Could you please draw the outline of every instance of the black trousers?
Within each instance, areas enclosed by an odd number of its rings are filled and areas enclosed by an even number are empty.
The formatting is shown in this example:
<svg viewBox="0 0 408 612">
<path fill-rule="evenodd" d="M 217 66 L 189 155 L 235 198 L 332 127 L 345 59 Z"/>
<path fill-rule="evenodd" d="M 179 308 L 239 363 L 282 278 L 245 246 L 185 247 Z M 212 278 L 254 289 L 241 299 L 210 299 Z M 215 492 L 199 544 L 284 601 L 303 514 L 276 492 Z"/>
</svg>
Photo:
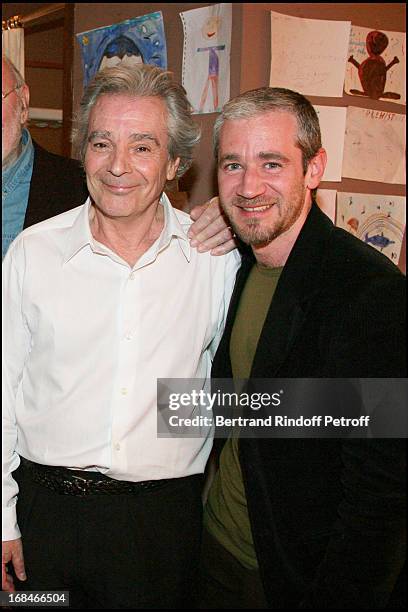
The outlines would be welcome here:
<svg viewBox="0 0 408 612">
<path fill-rule="evenodd" d="M 258 571 L 246 569 L 205 529 L 203 530 L 202 554 L 200 572 L 200 583 L 198 603 L 198 609 L 265 609 L 269 607 L 266 601 L 261 579 Z"/>
<path fill-rule="evenodd" d="M 197 583 L 202 517 L 202 504 L 201 500 L 202 476 L 193 476 L 171 480 L 161 488 L 132 495 L 90 495 L 82 497 L 58 494 L 32 481 L 29 471 L 21 466 L 13 473 L 19 485 L 17 516 L 22 535 L 27 581 L 21 582 L 14 578 L 17 590 L 61 590 L 70 591 L 70 608 L 109 609 L 158 609 L 191 608 Z"/>
</svg>

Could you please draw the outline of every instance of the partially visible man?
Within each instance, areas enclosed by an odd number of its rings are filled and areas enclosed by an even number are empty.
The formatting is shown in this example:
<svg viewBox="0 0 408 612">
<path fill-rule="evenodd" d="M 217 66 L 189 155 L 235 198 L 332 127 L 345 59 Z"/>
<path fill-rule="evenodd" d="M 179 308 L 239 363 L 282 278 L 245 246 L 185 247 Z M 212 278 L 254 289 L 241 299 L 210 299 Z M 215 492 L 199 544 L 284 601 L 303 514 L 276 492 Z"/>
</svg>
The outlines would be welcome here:
<svg viewBox="0 0 408 612">
<path fill-rule="evenodd" d="M 192 163 L 192 150 L 200 136 L 182 87 L 172 81 L 170 74 L 150 65 L 110 68 L 99 72 L 83 96 L 74 138 L 85 167 L 90 198 L 83 205 L 25 230 L 15 240 L 4 259 L 4 426 L 3 589 L 70 590 L 72 608 L 166 608 L 189 607 L 196 578 L 201 528 L 201 479 L 212 444 L 212 439 L 157 439 L 156 378 L 208 378 L 211 360 L 222 332 L 238 261 L 236 251 L 218 258 L 191 248 L 187 235 L 191 222 L 186 214 L 173 209 L 163 192 L 166 182 L 182 175 Z M 15 586 L 6 564 L 14 565 L 17 575 Z"/>
<path fill-rule="evenodd" d="M 84 202 L 88 195 L 84 170 L 78 161 L 50 153 L 34 142 L 25 126 L 28 119 L 29 99 L 29 89 L 22 76 L 9 59 L 2 55 L 2 235 L 2 256 L 3 258 L 11 243 L 22 229 L 75 207 Z M 192 217 L 195 221 L 190 230 L 193 246 L 197 246 L 201 252 L 212 249 L 213 254 L 224 254 L 235 247 L 231 232 L 220 213 L 217 199 L 195 208 Z"/>
<path fill-rule="evenodd" d="M 28 119 L 29 99 L 29 88 L 16 68 L 4 55 L 2 61 L 2 221 L 2 257 L 6 253 L 11 243 L 23 228 L 70 209 L 84 202 L 87 196 L 87 191 L 84 173 L 80 166 L 79 162 L 50 153 L 32 141 L 29 131 L 24 127 Z"/>
<path fill-rule="evenodd" d="M 250 379 L 255 386 L 256 379 L 291 378 L 393 378 L 406 376 L 405 347 L 405 278 L 385 256 L 332 224 L 315 203 L 312 196 L 323 175 L 327 155 L 322 148 L 318 119 L 312 105 L 300 93 L 278 88 L 263 88 L 242 94 L 226 104 L 215 125 L 215 147 L 221 203 L 237 235 L 250 247 L 244 258 L 232 298 L 226 328 L 213 362 L 212 375 L 216 378 Z M 226 442 L 221 453 L 219 469 L 211 487 L 206 506 L 201 608 L 348 609 L 386 608 L 405 558 L 405 512 L 406 496 L 405 443 L 396 439 L 246 439 L 235 436 Z"/>
</svg>

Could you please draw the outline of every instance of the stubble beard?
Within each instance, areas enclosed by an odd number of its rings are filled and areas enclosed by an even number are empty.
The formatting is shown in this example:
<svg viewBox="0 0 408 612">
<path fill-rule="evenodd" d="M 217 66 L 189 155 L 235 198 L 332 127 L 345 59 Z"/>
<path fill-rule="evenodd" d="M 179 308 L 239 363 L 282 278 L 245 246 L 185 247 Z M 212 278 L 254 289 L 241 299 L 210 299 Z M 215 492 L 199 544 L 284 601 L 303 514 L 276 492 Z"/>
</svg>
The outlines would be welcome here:
<svg viewBox="0 0 408 612">
<path fill-rule="evenodd" d="M 239 236 L 242 241 L 250 246 L 256 247 L 268 244 L 276 238 L 282 232 L 281 222 L 276 223 L 271 227 L 265 227 L 260 219 L 254 218 L 246 220 L 245 224 L 239 225 L 231 218 L 231 225 L 235 233 Z M 278 206 L 275 202 L 273 205 Z"/>
<path fill-rule="evenodd" d="M 264 220 L 256 218 L 250 218 L 239 223 L 235 220 L 234 213 L 235 207 L 243 206 L 249 202 L 243 198 L 236 197 L 232 200 L 231 204 L 226 206 L 221 202 L 222 207 L 229 220 L 234 233 L 245 243 L 252 247 L 259 247 L 264 246 L 270 243 L 289 229 L 296 222 L 302 211 L 306 191 L 303 185 L 294 189 L 290 195 L 289 201 L 279 197 L 273 200 L 266 200 L 261 198 L 251 201 L 251 206 L 264 206 L 272 204 L 271 211 L 275 206 L 278 213 L 274 221 L 270 221 L 268 225 Z"/>
</svg>

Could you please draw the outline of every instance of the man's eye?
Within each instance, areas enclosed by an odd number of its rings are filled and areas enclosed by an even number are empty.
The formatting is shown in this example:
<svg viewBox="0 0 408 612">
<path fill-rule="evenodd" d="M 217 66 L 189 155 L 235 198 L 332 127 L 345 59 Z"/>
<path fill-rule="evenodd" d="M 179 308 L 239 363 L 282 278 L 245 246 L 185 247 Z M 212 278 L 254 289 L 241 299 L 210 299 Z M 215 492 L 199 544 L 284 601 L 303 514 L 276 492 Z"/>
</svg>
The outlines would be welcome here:
<svg viewBox="0 0 408 612">
<path fill-rule="evenodd" d="M 240 164 L 235 162 L 234 163 L 230 163 L 225 165 L 224 168 L 224 170 L 231 171 L 237 170 L 241 168 Z"/>
<path fill-rule="evenodd" d="M 269 162 L 265 164 L 265 167 L 268 169 L 278 169 L 282 167 L 282 165 L 280 163 L 276 162 Z"/>
<path fill-rule="evenodd" d="M 135 146 L 135 151 L 138 152 L 142 153 L 146 153 L 150 152 L 150 148 L 145 145 L 140 145 L 136 147 Z"/>
<path fill-rule="evenodd" d="M 103 142 L 93 142 L 92 145 L 93 148 L 96 149 L 103 149 L 107 147 L 107 144 Z"/>
</svg>

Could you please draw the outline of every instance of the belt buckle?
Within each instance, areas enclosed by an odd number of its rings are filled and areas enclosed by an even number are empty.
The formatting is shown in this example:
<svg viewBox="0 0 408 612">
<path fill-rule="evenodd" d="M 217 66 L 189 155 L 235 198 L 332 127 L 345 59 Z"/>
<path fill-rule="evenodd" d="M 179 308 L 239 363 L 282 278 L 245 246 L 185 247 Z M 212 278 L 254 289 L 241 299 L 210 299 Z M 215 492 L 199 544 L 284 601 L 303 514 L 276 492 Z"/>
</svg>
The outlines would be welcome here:
<svg viewBox="0 0 408 612">
<path fill-rule="evenodd" d="M 73 474 L 69 476 L 71 476 L 71 477 L 84 482 L 88 482 L 88 480 L 86 479 Z"/>
<path fill-rule="evenodd" d="M 72 488 L 81 494 L 85 494 L 89 492 L 89 485 L 90 485 L 92 481 L 88 480 L 85 478 L 72 474 L 70 474 L 70 478 L 73 480 L 69 480 L 65 481 L 68 485 L 68 487 L 74 487 Z"/>
</svg>

